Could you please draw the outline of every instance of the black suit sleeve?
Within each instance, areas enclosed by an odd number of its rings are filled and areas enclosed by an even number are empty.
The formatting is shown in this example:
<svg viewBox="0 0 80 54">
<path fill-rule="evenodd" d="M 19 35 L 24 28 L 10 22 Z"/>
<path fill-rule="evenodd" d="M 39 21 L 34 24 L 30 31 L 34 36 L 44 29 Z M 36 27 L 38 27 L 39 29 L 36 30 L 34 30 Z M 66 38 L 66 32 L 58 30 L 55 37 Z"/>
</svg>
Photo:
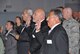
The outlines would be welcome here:
<svg viewBox="0 0 80 54">
<path fill-rule="evenodd" d="M 41 43 L 42 43 L 45 37 L 45 35 L 46 37 L 49 29 L 49 27 L 48 26 L 44 26 L 41 30 L 40 32 L 34 34 L 40 42 Z"/>
<path fill-rule="evenodd" d="M 57 54 L 68 54 L 68 48 L 69 50 L 68 43 L 68 37 L 66 33 L 66 32 L 63 31 L 61 32 L 62 31 L 58 32 L 56 39 L 56 43 L 57 49 L 58 49 Z"/>
<path fill-rule="evenodd" d="M 41 32 L 36 33 L 34 34 L 41 44 L 43 41 L 43 36 Z"/>
</svg>

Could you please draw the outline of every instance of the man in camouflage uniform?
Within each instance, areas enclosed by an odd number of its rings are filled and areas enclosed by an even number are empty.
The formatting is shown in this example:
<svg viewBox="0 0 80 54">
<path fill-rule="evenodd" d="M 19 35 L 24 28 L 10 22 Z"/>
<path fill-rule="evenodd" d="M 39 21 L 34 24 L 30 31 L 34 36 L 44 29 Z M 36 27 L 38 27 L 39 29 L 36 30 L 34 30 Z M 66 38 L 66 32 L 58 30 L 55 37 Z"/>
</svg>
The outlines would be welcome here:
<svg viewBox="0 0 80 54">
<path fill-rule="evenodd" d="M 79 54 L 79 23 L 75 20 L 72 18 L 72 9 L 70 8 L 64 8 L 63 11 L 63 16 L 65 19 L 63 23 L 63 27 L 64 27 L 68 35 L 69 39 L 69 53 L 72 54 Z"/>
</svg>

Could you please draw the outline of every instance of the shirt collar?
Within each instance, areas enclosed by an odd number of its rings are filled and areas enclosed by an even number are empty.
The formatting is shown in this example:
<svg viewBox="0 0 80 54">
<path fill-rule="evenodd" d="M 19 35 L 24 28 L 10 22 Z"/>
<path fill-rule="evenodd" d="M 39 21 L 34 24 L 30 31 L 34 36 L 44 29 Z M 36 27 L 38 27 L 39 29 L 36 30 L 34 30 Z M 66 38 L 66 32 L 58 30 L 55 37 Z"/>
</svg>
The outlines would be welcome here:
<svg viewBox="0 0 80 54">
<path fill-rule="evenodd" d="M 12 29 L 8 30 L 8 32 L 6 33 L 6 37 L 10 32 L 14 29 Z"/>
<path fill-rule="evenodd" d="M 40 21 L 41 22 L 45 21 L 44 20 L 44 19 Z"/>
<path fill-rule="evenodd" d="M 54 25 L 49 31 L 50 34 L 51 32 L 54 28 L 60 24 L 61 23 L 58 23 Z"/>
</svg>

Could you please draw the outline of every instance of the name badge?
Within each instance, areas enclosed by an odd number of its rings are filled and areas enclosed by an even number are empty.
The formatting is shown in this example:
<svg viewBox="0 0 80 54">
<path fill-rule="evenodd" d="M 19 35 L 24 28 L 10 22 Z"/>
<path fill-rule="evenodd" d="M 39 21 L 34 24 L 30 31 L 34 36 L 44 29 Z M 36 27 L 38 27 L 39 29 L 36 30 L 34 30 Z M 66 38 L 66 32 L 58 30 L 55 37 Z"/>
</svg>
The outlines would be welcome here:
<svg viewBox="0 0 80 54">
<path fill-rule="evenodd" d="M 52 44 L 52 40 L 47 40 L 47 44 Z"/>
<path fill-rule="evenodd" d="M 32 35 L 33 38 L 36 38 L 34 37 L 36 36 Z"/>
</svg>

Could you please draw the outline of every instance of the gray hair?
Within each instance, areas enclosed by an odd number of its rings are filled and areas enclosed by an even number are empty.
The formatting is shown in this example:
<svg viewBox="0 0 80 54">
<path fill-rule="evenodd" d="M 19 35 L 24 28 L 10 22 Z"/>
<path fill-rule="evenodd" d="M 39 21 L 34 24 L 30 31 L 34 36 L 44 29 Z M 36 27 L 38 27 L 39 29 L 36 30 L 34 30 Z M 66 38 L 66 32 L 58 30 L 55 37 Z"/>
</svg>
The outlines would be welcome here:
<svg viewBox="0 0 80 54">
<path fill-rule="evenodd" d="M 23 14 L 25 12 L 29 14 L 31 17 L 33 15 L 33 11 L 31 9 L 27 9 L 27 8 L 23 10 Z"/>
</svg>

